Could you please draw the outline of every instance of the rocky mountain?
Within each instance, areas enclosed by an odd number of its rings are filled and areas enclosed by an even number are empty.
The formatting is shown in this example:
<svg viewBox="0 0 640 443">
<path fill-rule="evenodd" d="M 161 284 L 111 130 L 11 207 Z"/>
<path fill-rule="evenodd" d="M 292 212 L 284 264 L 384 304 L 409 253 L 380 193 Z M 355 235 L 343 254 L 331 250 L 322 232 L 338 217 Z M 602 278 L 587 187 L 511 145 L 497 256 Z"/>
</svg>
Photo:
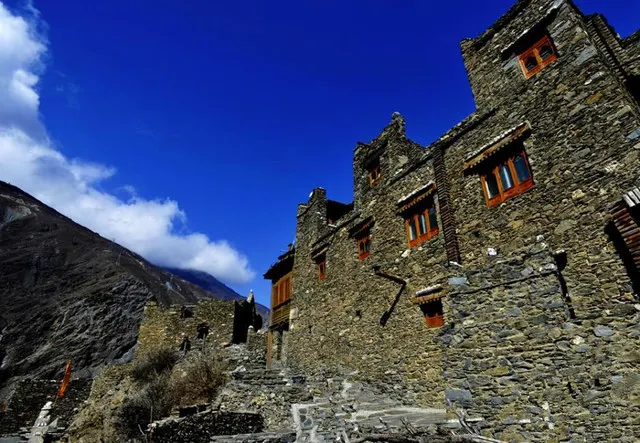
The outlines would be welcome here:
<svg viewBox="0 0 640 443">
<path fill-rule="evenodd" d="M 187 281 L 199 286 L 212 294 L 215 298 L 219 298 L 225 300 L 239 301 L 247 298 L 247 296 L 243 296 L 238 293 L 221 282 L 213 276 L 205 272 L 188 269 L 164 268 L 168 271 Z M 266 320 L 268 320 L 269 314 L 269 308 L 261 304 L 256 304 L 256 308 L 259 314 Z"/>
<path fill-rule="evenodd" d="M 0 181 L 0 362 L 0 400 L 7 394 L 9 385 L 23 376 L 50 378 L 61 374 L 67 360 L 73 360 L 74 376 L 90 376 L 100 365 L 129 357 L 134 349 L 145 303 L 154 300 L 161 304 L 188 303 L 211 297 L 210 293 L 153 265 L 140 256 L 79 225 L 16 187 Z"/>
</svg>

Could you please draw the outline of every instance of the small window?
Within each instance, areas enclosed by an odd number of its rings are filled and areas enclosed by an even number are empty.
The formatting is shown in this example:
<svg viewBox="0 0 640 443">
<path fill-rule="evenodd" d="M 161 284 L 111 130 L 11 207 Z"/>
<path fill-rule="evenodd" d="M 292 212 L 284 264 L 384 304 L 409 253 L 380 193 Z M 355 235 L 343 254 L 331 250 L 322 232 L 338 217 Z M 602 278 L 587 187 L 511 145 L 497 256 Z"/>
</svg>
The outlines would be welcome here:
<svg viewBox="0 0 640 443">
<path fill-rule="evenodd" d="M 381 170 L 379 158 L 377 158 L 368 166 L 369 176 L 369 181 L 371 185 L 373 185 L 377 183 L 380 179 L 381 175 Z"/>
<path fill-rule="evenodd" d="M 318 269 L 318 276 L 319 280 L 324 280 L 326 276 L 326 254 L 322 254 L 316 258 L 316 261 Z"/>
<path fill-rule="evenodd" d="M 431 197 L 425 203 L 415 207 L 411 212 L 405 214 L 405 222 L 409 247 L 415 247 L 425 242 L 438 234 L 437 214 L 435 204 Z"/>
<path fill-rule="evenodd" d="M 442 301 L 441 299 L 438 299 L 421 305 L 421 309 L 424 315 L 427 328 L 435 328 L 440 327 L 444 325 L 444 315 Z"/>
<path fill-rule="evenodd" d="M 549 36 L 545 36 L 534 45 L 519 56 L 520 63 L 524 74 L 526 78 L 530 78 L 539 72 L 545 67 L 557 59 L 557 53 L 553 45 Z"/>
<path fill-rule="evenodd" d="M 496 165 L 483 175 L 481 177 L 485 198 L 489 207 L 492 207 L 512 197 L 525 191 L 533 186 L 533 180 L 529 164 L 524 149 L 500 164 Z"/>
<path fill-rule="evenodd" d="M 363 260 L 370 255 L 370 233 L 368 232 L 364 233 L 355 240 L 357 240 L 358 256 L 359 260 Z"/>
</svg>

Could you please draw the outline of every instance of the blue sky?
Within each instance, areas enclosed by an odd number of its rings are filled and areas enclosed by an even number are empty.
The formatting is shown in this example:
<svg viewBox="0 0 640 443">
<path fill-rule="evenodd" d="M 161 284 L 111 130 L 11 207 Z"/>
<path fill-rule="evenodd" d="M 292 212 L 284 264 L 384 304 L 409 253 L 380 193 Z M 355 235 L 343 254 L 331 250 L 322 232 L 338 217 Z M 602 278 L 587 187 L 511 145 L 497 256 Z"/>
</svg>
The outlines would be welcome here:
<svg viewBox="0 0 640 443">
<path fill-rule="evenodd" d="M 514 0 L 447 2 L 403 1 L 246 1 L 162 0 L 153 2 L 114 0 L 106 2 L 35 0 L 32 5 L 40 14 L 25 12 L 24 2 L 4 1 L 9 11 L 41 30 L 37 39 L 42 45 L 29 60 L 37 77 L 37 119 L 48 135 L 48 148 L 63 154 L 68 170 L 81 163 L 81 189 L 86 181 L 117 212 L 133 198 L 139 207 L 162 213 L 158 240 L 148 237 L 158 250 L 138 249 L 157 261 L 173 253 L 172 245 L 184 252 L 184 262 L 211 271 L 242 294 L 253 287 L 260 302 L 269 304 L 269 284 L 260 276 L 294 238 L 296 205 L 307 200 L 311 188 L 323 186 L 332 200 L 352 200 L 352 152 L 356 142 L 374 138 L 397 110 L 406 117 L 409 137 L 425 145 L 473 111 L 473 101 L 458 47 L 461 39 L 478 35 L 508 9 Z M 640 3 L 636 0 L 578 0 L 585 13 L 603 12 L 624 38 L 639 26 Z M 221 251 L 230 259 L 227 265 L 210 268 L 206 262 Z M 115 239 L 133 248 L 142 243 L 127 242 L 122 230 L 113 230 Z M 196 232 L 206 235 L 190 241 L 188 247 L 178 241 Z M 54 191 L 37 193 L 57 202 Z M 133 224 L 145 230 L 145 218 Z M 80 217 L 86 223 L 107 223 Z M 210 248 L 200 256 L 197 247 Z M 27 178 L 13 178 L 20 185 Z M 164 243 L 168 231 L 172 240 Z"/>
</svg>

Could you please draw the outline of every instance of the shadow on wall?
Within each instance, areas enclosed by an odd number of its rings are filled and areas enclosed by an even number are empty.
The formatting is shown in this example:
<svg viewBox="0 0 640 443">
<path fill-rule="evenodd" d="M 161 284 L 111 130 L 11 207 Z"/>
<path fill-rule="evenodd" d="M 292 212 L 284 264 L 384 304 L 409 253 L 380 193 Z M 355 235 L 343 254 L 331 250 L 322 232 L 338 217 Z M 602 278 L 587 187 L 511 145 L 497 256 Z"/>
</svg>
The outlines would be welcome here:
<svg viewBox="0 0 640 443">
<path fill-rule="evenodd" d="M 619 231 L 616 228 L 612 222 L 606 226 L 605 231 L 614 246 L 624 265 L 631 282 L 631 289 L 635 295 L 634 297 L 637 302 L 640 291 L 640 271 L 636 265 L 632 254 Z"/>
</svg>

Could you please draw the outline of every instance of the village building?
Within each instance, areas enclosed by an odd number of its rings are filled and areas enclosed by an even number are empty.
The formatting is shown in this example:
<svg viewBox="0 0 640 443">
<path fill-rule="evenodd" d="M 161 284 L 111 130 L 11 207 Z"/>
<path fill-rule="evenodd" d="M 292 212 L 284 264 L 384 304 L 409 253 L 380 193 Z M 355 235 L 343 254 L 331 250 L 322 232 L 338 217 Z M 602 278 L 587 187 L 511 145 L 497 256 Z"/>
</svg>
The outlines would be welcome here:
<svg viewBox="0 0 640 443">
<path fill-rule="evenodd" d="M 490 429 L 503 432 L 516 428 L 539 432 L 551 441 L 569 441 L 577 432 L 592 441 L 633 441 L 625 437 L 640 435 L 640 227 L 640 160 L 640 31 L 622 40 L 602 15 L 584 15 L 571 0 L 520 0 L 482 35 L 462 41 L 462 52 L 477 110 L 425 148 L 407 138 L 403 116 L 394 113 L 388 126 L 370 143 L 358 143 L 354 151 L 354 201 L 348 204 L 329 200 L 325 189 L 314 188 L 308 201 L 297 208 L 296 242 L 264 275 L 273 282 L 268 364 L 286 368 L 293 373 L 354 374 L 407 404 L 427 407 L 452 402 L 483 418 Z"/>
</svg>

